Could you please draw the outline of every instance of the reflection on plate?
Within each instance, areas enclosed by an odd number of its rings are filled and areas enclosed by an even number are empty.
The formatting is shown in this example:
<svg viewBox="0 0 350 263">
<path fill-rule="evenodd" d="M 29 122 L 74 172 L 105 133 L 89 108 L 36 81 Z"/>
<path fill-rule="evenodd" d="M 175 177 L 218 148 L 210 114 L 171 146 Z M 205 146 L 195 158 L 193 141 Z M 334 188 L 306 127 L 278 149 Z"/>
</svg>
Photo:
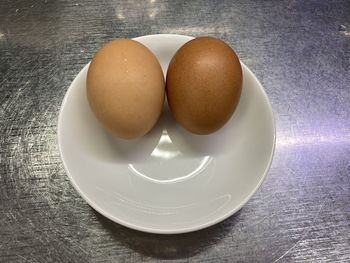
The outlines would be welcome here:
<svg viewBox="0 0 350 263">
<path fill-rule="evenodd" d="M 142 231 L 156 233 L 181 233 L 201 229 L 221 221 L 239 210 L 249 199 L 261 184 L 266 175 L 272 160 L 275 141 L 275 131 L 272 110 L 263 88 L 250 70 L 243 63 L 243 90 L 241 99 L 234 115 L 224 127 L 214 134 L 202 136 L 191 134 L 175 123 L 166 105 L 158 123 L 147 135 L 139 139 L 129 141 L 113 138 L 101 128 L 90 109 L 86 97 L 85 84 L 88 65 L 83 68 L 71 85 L 63 101 L 58 124 L 58 140 L 61 157 L 68 176 L 76 190 L 94 209 L 110 219 L 125 226 Z M 158 58 L 165 74 L 169 62 L 176 50 L 192 38 L 178 35 L 151 35 L 134 39 L 149 47 Z"/>
</svg>

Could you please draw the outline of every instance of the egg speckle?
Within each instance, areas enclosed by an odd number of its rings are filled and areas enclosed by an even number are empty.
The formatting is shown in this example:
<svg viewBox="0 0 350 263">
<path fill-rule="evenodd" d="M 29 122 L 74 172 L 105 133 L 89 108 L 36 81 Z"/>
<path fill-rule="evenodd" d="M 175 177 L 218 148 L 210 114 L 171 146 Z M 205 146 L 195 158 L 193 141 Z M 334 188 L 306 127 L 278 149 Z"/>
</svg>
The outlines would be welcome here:
<svg viewBox="0 0 350 263">
<path fill-rule="evenodd" d="M 160 64 L 154 55 L 148 48 L 134 40 L 120 39 L 108 43 L 98 50 L 94 56 L 89 67 L 87 78 L 87 98 L 93 112 L 102 126 L 111 133 L 121 138 L 130 139 L 141 137 L 151 130 L 159 118 L 163 107 L 165 92 L 165 83 L 163 73 Z"/>
</svg>

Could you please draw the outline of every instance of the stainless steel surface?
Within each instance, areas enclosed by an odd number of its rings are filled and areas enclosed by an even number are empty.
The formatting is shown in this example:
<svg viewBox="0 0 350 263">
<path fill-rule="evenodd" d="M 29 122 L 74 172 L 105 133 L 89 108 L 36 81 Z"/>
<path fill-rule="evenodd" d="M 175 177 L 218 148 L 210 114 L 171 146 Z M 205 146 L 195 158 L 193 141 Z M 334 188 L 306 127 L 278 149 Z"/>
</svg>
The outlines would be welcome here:
<svg viewBox="0 0 350 263">
<path fill-rule="evenodd" d="M 171 259 L 181 261 L 214 262 L 218 261 L 261 262 L 350 262 L 350 34 L 350 1 L 169 1 L 100 1 L 6 0 L 0 2 L 0 222 L 0 262 L 114 262 L 147 261 Z M 260 189 L 242 210 L 225 221 L 208 229 L 183 235 L 150 235 L 127 229 L 106 219 L 95 212 L 82 200 L 70 184 L 60 161 L 56 139 L 57 118 L 63 96 L 74 77 L 91 58 L 95 50 L 104 42 L 120 37 L 132 37 L 157 33 L 172 33 L 196 36 L 209 35 L 223 39 L 235 48 L 242 61 L 252 69 L 264 86 L 273 106 L 277 128 L 277 147 L 272 167 L 266 180 Z"/>
</svg>

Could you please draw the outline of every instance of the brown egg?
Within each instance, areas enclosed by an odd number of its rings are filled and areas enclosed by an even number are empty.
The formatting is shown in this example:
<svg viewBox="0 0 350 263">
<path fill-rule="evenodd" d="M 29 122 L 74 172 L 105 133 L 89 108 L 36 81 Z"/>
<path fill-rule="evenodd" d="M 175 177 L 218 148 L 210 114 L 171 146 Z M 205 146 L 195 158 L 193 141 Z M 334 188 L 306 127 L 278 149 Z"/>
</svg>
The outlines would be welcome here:
<svg viewBox="0 0 350 263">
<path fill-rule="evenodd" d="M 132 40 L 120 39 L 108 43 L 97 51 L 90 64 L 87 76 L 87 97 L 92 110 L 99 121 L 108 131 L 117 136 L 122 138 L 129 139 L 140 137 L 150 131 L 157 121 L 161 113 L 163 106 L 165 94 L 165 83 L 163 73 L 160 65 L 154 54 L 147 48 L 138 42 Z"/>
<path fill-rule="evenodd" d="M 239 59 L 233 50 L 221 40 L 210 37 L 199 37 L 188 42 L 179 49 L 171 60 L 167 73 L 166 87 L 169 106 L 172 113 L 176 120 L 185 128 L 191 132 L 198 134 L 209 134 L 221 128 L 230 118 L 235 110 L 240 98 L 242 87 L 242 70 Z"/>
</svg>

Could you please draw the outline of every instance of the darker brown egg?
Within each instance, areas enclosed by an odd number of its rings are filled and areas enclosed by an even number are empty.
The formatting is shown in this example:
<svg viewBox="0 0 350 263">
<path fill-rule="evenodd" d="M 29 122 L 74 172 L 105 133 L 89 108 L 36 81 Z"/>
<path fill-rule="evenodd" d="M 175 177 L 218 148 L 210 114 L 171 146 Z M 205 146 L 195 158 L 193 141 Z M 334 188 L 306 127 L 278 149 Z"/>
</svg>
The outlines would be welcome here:
<svg viewBox="0 0 350 263">
<path fill-rule="evenodd" d="M 198 134 L 209 134 L 218 130 L 229 120 L 236 108 L 240 98 L 242 87 L 242 70 L 240 62 L 232 48 L 222 41 L 211 37 L 199 37 L 188 42 L 179 49 L 171 60 L 167 73 L 166 85 L 167 97 L 170 109 L 177 122 L 191 132 Z"/>
</svg>

